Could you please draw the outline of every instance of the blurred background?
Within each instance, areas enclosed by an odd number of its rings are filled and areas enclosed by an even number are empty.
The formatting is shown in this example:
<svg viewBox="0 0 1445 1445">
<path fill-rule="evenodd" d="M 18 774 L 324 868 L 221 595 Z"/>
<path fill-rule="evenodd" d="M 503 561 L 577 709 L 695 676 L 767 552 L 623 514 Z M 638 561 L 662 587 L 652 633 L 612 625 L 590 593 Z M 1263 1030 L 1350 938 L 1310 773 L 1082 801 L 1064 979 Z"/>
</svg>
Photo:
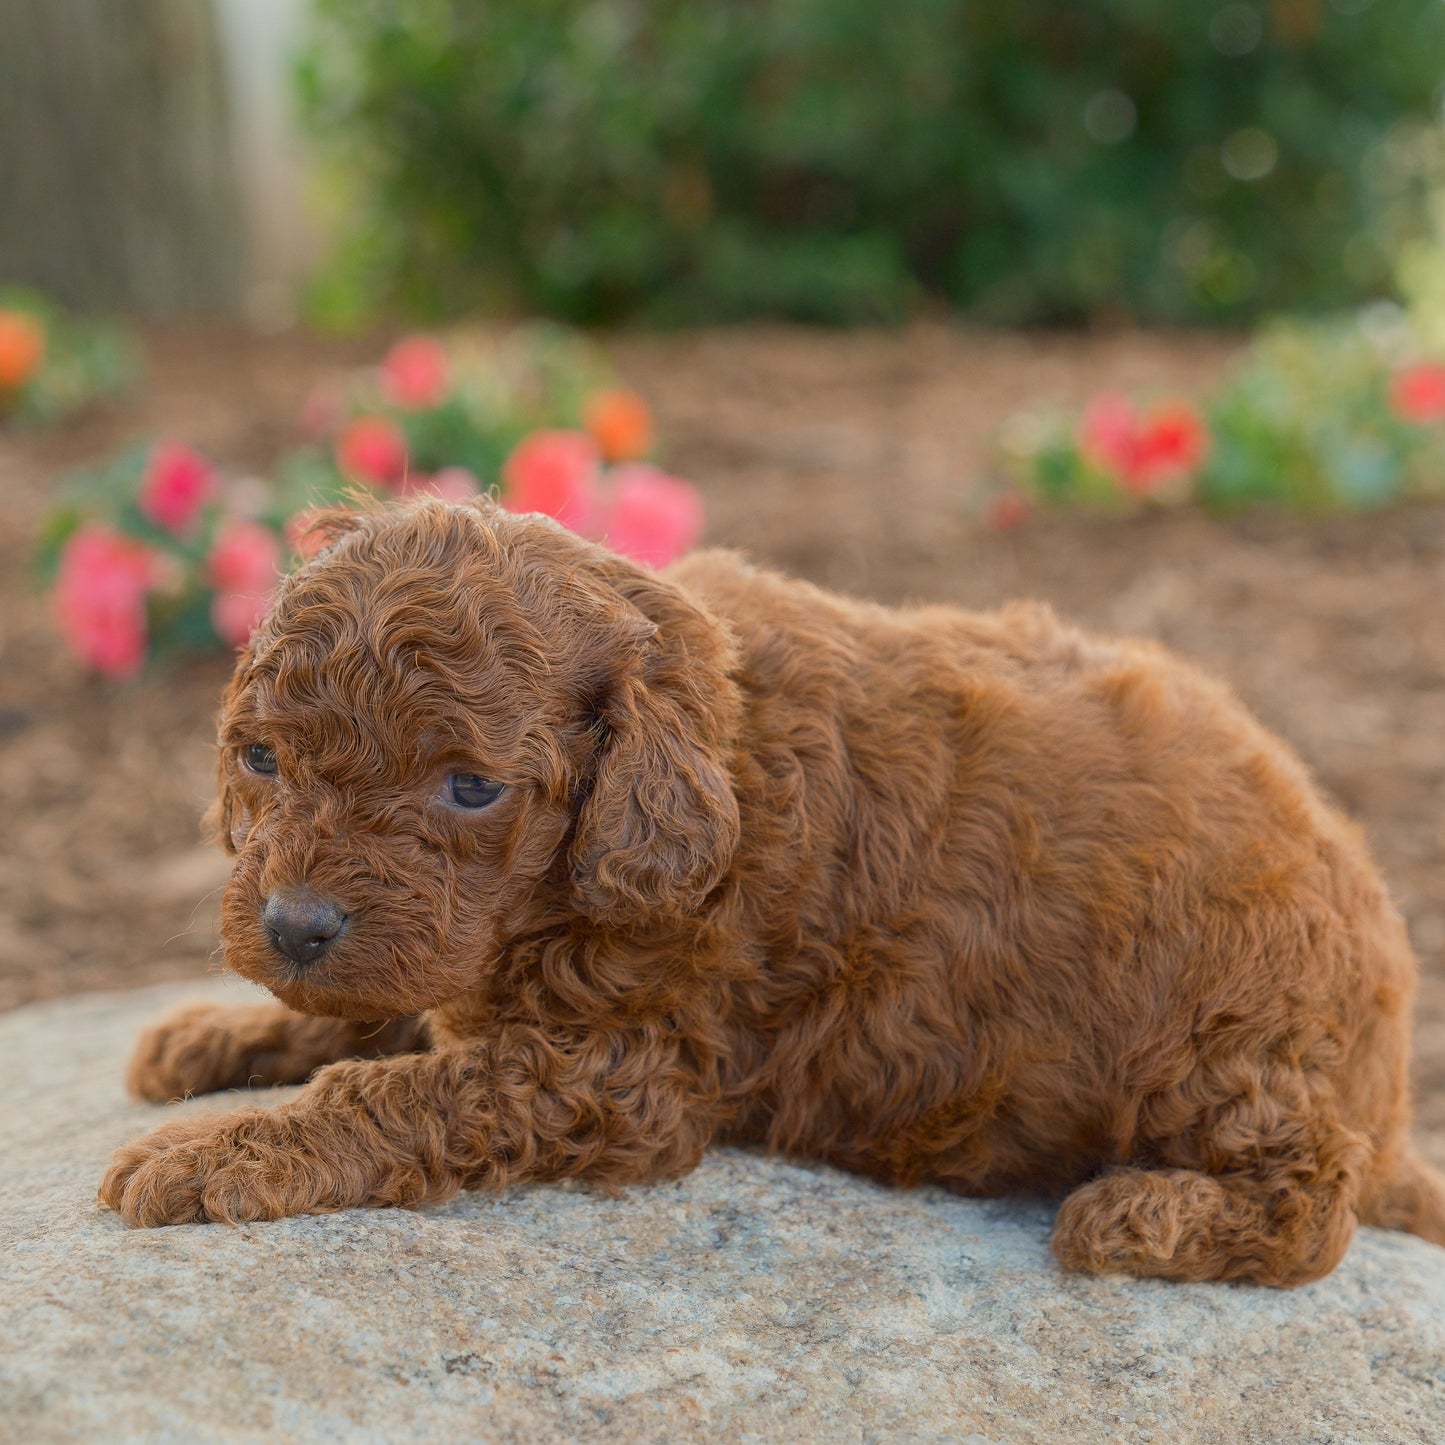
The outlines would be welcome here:
<svg viewBox="0 0 1445 1445">
<path fill-rule="evenodd" d="M 135 0 L 0 0 L 0 1006 L 199 974 L 214 962 L 214 909 L 226 862 L 197 841 L 213 773 L 212 715 L 232 654 L 303 540 L 305 509 L 355 483 L 385 492 L 498 490 L 659 564 L 699 537 L 858 595 L 987 606 L 1031 594 L 1095 628 L 1156 636 L 1226 678 L 1363 823 L 1408 919 L 1424 967 L 1418 1051 L 1422 1139 L 1445 1164 L 1445 8 L 1438 0 L 913 0 Z"/>
</svg>

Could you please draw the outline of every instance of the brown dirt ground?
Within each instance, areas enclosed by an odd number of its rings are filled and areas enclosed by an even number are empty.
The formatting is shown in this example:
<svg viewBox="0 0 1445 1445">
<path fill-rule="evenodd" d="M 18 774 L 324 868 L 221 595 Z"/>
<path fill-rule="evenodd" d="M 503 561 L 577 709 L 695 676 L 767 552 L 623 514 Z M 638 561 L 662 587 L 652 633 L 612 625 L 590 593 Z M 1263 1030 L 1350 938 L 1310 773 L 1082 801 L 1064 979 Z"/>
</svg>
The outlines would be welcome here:
<svg viewBox="0 0 1445 1445">
<path fill-rule="evenodd" d="M 930 598 L 981 607 L 1028 594 L 1097 629 L 1155 636 L 1229 680 L 1267 723 L 1294 743 L 1325 785 L 1363 823 L 1407 917 L 1424 965 L 1418 1036 L 1421 1135 L 1431 1155 L 1445 1164 L 1445 555 L 1445 506 L 1414 507 L 1367 518 L 1320 521 L 1254 516 L 1220 522 L 1189 511 L 1122 521 L 1050 517 L 1003 535 L 978 524 L 972 490 L 997 424 L 1026 403 L 1076 404 L 1099 386 L 1198 393 L 1227 365 L 1233 344 L 1218 338 L 1129 334 L 1062 338 L 988 334 L 930 323 L 901 332 L 836 334 L 767 327 L 665 337 L 617 336 L 609 345 L 621 373 L 652 400 L 671 465 L 703 487 L 710 509 L 709 538 L 830 586 L 890 601 Z M 219 657 L 148 675 L 119 689 L 85 680 L 58 650 L 28 575 L 28 553 L 62 471 L 138 434 L 179 433 L 233 466 L 261 469 L 289 437 L 299 402 L 315 380 L 377 352 L 371 345 L 174 328 L 152 332 L 150 380 L 136 403 L 56 432 L 0 435 L 0 1009 L 73 991 L 198 976 L 208 965 L 224 861 L 197 844 L 197 820 L 210 792 L 212 710 L 229 666 Z"/>
</svg>

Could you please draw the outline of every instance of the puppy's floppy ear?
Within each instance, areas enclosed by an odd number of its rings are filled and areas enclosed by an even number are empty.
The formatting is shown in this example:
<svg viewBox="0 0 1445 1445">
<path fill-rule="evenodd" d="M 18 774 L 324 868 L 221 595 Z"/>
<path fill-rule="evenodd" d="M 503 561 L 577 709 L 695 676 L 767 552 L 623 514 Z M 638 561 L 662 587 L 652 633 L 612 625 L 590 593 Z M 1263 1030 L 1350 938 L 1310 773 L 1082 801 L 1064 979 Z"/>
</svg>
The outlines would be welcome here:
<svg viewBox="0 0 1445 1445">
<path fill-rule="evenodd" d="M 569 857 L 573 884 L 583 911 L 596 922 L 613 924 L 659 916 L 681 916 L 695 909 L 726 873 L 739 839 L 739 808 L 732 784 L 729 754 L 735 738 L 741 706 L 737 688 L 728 675 L 735 647 L 725 628 L 675 586 L 623 564 L 606 579 L 627 604 L 631 624 L 614 644 L 613 675 L 602 687 L 597 706 L 607 734 L 600 751 L 590 793 L 581 809 Z"/>
<path fill-rule="evenodd" d="M 202 821 L 203 836 L 208 841 L 219 845 L 229 854 L 236 855 L 235 834 L 241 805 L 230 783 L 224 742 L 218 742 L 216 765 L 217 790 L 215 800 L 206 811 Z M 223 696 L 218 727 L 223 738 L 225 721 L 241 689 L 241 681 L 252 659 L 252 648 L 249 644 L 238 659 L 235 670 Z"/>
<path fill-rule="evenodd" d="M 226 776 L 225 769 L 222 765 L 218 770 L 218 783 L 216 799 L 207 810 L 202 821 L 203 833 L 208 841 L 218 844 L 228 853 L 234 855 L 237 851 L 234 842 L 234 831 L 236 801 Z"/>
</svg>

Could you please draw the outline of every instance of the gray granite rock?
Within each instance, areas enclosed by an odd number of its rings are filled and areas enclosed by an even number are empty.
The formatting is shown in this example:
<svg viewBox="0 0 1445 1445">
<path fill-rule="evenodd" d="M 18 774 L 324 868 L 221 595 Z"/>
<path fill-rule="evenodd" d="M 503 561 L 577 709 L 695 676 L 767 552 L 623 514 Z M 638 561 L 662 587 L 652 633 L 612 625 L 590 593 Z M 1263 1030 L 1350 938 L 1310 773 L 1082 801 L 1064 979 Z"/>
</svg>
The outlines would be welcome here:
<svg viewBox="0 0 1445 1445">
<path fill-rule="evenodd" d="M 0 1017 L 0 1437 L 22 1441 L 682 1441 L 1225 1442 L 1438 1442 L 1445 1439 L 1445 1252 L 1410 1238 L 1365 1229 L 1332 1277 L 1294 1292 L 1063 1276 L 1048 1249 L 1052 1207 L 1032 1201 L 970 1202 L 936 1190 L 895 1191 L 836 1172 L 719 1149 L 689 1178 L 609 1198 L 588 1189 L 545 1186 L 461 1199 L 422 1212 L 366 1211 L 256 1225 L 132 1231 L 95 1204 L 95 1188 L 111 1148 L 164 1115 L 124 1099 L 119 1074 L 140 1024 L 183 996 L 248 997 L 242 985 L 213 983 L 43 1004 Z M 210 1111 L 236 1102 L 233 1095 L 173 1107 Z"/>
</svg>

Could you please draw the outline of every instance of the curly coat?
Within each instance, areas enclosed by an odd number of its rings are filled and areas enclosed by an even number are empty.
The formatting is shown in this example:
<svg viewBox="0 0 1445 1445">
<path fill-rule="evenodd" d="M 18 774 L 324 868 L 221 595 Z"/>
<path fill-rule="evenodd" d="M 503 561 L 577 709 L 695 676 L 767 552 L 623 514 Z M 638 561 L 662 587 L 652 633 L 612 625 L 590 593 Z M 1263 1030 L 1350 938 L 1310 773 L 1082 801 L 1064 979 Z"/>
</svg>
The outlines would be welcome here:
<svg viewBox="0 0 1445 1445">
<path fill-rule="evenodd" d="M 536 516 L 425 501 L 394 510 L 332 516 L 330 547 L 290 578 L 238 666 L 220 717 L 218 836 L 237 855 L 221 918 L 227 964 L 277 994 L 276 1006 L 183 1009 L 144 1036 L 129 1083 L 143 1099 L 315 1077 L 290 1103 L 171 1123 L 118 1151 L 100 1195 L 131 1224 L 231 1221 L 425 1200 L 526 1179 L 583 1176 L 609 1186 L 687 1172 L 715 1139 L 814 1157 L 905 1185 L 934 1180 L 968 1195 L 1039 1189 L 1064 1193 L 1053 1244 L 1066 1268 L 1293 1285 L 1329 1272 L 1361 1219 L 1445 1242 L 1445 1182 L 1410 1147 L 1407 1071 L 1415 959 L 1359 833 L 1319 796 L 1301 764 L 1221 687 L 1151 643 L 1092 639 L 1033 604 L 977 615 L 939 607 L 900 611 L 843 599 L 709 551 L 657 576 Z M 284 957 L 262 918 L 268 898 L 295 888 L 337 902 L 346 927 L 315 962 Z M 490 807 L 456 807 L 445 791 L 457 773 L 506 785 Z M 257 744 L 273 753 L 273 775 L 247 766 Z"/>
</svg>

